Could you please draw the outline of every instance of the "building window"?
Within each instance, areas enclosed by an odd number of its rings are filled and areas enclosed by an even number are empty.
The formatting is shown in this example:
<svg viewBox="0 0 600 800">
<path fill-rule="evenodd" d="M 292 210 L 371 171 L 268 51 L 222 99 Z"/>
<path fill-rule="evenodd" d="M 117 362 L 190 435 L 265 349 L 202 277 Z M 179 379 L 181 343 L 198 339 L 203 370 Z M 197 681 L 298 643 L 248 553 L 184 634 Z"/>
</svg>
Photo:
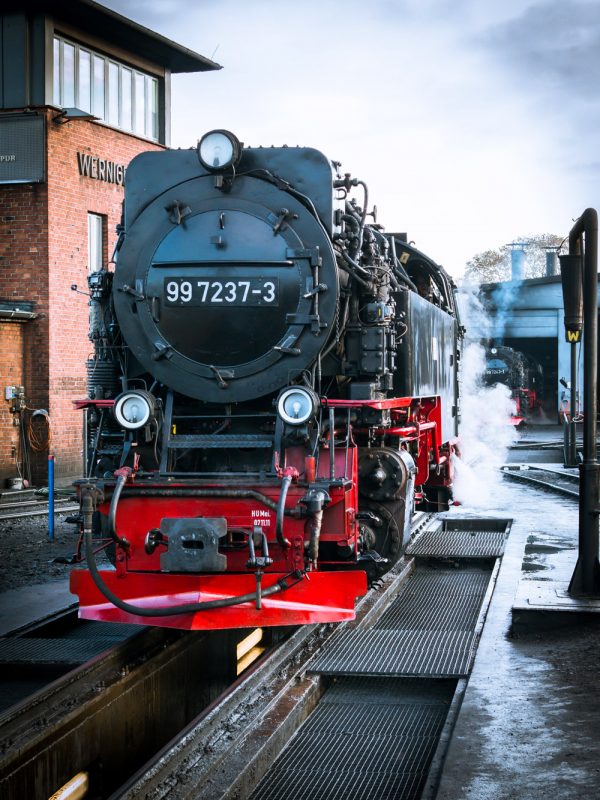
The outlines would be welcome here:
<svg viewBox="0 0 600 800">
<path fill-rule="evenodd" d="M 108 124 L 153 140 L 158 140 L 158 79 L 60 37 L 54 37 L 54 49 L 53 104 L 64 108 L 75 107 L 89 112 Z"/>
<path fill-rule="evenodd" d="M 103 268 L 104 246 L 104 219 L 102 215 L 90 212 L 88 215 L 88 269 L 89 273 L 98 271 Z"/>
</svg>

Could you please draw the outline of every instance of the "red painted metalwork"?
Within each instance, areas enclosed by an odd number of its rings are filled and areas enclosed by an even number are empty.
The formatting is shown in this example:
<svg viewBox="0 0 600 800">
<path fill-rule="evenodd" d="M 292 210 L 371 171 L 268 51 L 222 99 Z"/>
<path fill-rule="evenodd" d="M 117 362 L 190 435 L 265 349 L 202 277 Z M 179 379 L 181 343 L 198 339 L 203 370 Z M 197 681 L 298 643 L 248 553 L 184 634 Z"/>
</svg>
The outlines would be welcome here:
<svg viewBox="0 0 600 800">
<path fill-rule="evenodd" d="M 272 563 L 265 570 L 261 581 L 264 590 L 291 573 L 303 573 L 307 563 L 306 547 L 310 518 L 302 512 L 302 500 L 310 485 L 327 486 L 328 500 L 323 508 L 319 537 L 321 551 L 318 568 L 282 592 L 262 598 L 260 610 L 251 602 L 173 616 L 149 617 L 132 615 L 114 606 L 99 590 L 88 571 L 76 570 L 71 575 L 71 590 L 80 596 L 80 616 L 87 619 L 156 625 L 193 630 L 321 623 L 354 619 L 354 600 L 366 591 L 366 573 L 359 569 L 347 571 L 359 555 L 359 530 L 358 449 L 350 432 L 346 438 L 345 423 L 336 419 L 335 451 L 329 430 L 325 435 L 325 442 L 314 459 L 302 446 L 287 447 L 282 465 L 275 457 L 277 477 L 251 483 L 228 482 L 219 483 L 191 478 L 174 481 L 138 479 L 130 468 L 120 473 L 127 479 L 117 506 L 114 534 L 127 543 L 116 548 L 116 570 L 100 573 L 109 589 L 129 604 L 155 609 L 254 593 L 256 585 L 253 571 L 248 568 L 248 537 L 258 526 L 266 536 Z M 449 487 L 452 481 L 451 442 L 441 442 L 441 407 L 439 397 L 424 398 L 395 398 L 377 401 L 324 400 L 322 405 L 336 409 L 370 409 L 391 412 L 392 425 L 369 428 L 369 435 L 391 439 L 394 445 L 410 449 L 417 466 L 415 497 L 424 501 L 423 487 Z M 165 542 L 146 548 L 147 533 L 161 529 L 162 520 L 169 519 L 226 518 L 228 535 L 218 547 L 227 560 L 226 570 L 218 573 L 172 573 L 161 571 L 161 553 L 165 552 Z M 289 480 L 282 538 L 276 537 L 276 511 L 283 480 Z M 106 521 L 116 483 L 103 482 L 104 500 L 97 509 Z M 109 406 L 113 401 L 81 400 L 76 404 Z M 239 488 L 252 496 L 227 496 Z M 352 432 L 361 437 L 368 430 L 356 429 Z"/>
<path fill-rule="evenodd" d="M 170 617 L 152 618 L 132 615 L 118 609 L 101 594 L 87 570 L 72 570 L 69 588 L 80 598 L 80 617 L 85 619 L 146 625 L 151 624 L 193 630 L 297 625 L 354 620 L 354 606 L 357 598 L 365 594 L 367 589 L 366 574 L 362 570 L 338 572 L 314 572 L 287 590 L 262 599 L 262 607 L 258 611 L 254 603 L 245 603 L 233 606 Z M 122 580 L 114 571 L 102 571 L 101 577 L 111 590 L 123 599 L 135 605 L 150 608 L 168 607 L 191 602 L 201 602 L 255 592 L 255 580 L 253 574 L 177 575 L 149 573 L 128 573 L 127 578 Z M 272 586 L 284 575 L 275 573 L 265 573 L 262 580 L 263 589 Z"/>
<path fill-rule="evenodd" d="M 360 400 L 330 399 L 324 398 L 322 402 L 324 407 L 341 408 L 359 408 L 363 407 L 370 408 L 377 410 L 381 410 L 403 408 L 409 407 L 413 401 L 413 398 L 407 397 L 402 398 L 392 398 L 380 400 Z"/>
<path fill-rule="evenodd" d="M 96 399 L 85 398 L 81 399 L 72 401 L 75 409 L 79 410 L 84 409 L 88 407 L 95 406 L 101 408 L 110 408 L 114 406 L 115 400 L 113 399 Z"/>
</svg>

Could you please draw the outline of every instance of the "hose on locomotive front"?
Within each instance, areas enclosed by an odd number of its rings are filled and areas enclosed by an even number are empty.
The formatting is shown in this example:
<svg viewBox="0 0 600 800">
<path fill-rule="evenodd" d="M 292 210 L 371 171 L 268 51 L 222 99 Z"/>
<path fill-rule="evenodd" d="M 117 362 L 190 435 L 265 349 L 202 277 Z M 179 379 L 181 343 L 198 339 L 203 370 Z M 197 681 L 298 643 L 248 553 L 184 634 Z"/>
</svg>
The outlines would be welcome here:
<svg viewBox="0 0 600 800">
<path fill-rule="evenodd" d="M 115 543 L 124 548 L 128 548 L 129 544 L 126 539 L 119 537 L 116 531 L 116 512 L 122 490 L 128 478 L 127 472 L 120 470 L 118 475 L 109 510 L 108 519 L 108 526 L 110 534 Z"/>
<path fill-rule="evenodd" d="M 83 531 L 86 549 L 86 557 L 90 574 L 96 586 L 103 596 L 120 610 L 133 615 L 145 617 L 164 617 L 228 607 L 256 600 L 256 592 L 216 600 L 190 603 L 167 607 L 149 608 L 134 605 L 123 600 L 113 593 L 103 580 L 98 569 L 94 553 L 93 544 L 92 519 L 95 508 L 95 493 L 99 492 L 93 485 L 81 486 L 83 525 Z M 274 585 L 261 590 L 261 597 L 269 597 L 292 587 L 304 579 L 305 573 L 298 571 L 294 571 L 278 581 Z M 295 578 L 292 582 L 287 583 L 290 578 Z"/>
</svg>

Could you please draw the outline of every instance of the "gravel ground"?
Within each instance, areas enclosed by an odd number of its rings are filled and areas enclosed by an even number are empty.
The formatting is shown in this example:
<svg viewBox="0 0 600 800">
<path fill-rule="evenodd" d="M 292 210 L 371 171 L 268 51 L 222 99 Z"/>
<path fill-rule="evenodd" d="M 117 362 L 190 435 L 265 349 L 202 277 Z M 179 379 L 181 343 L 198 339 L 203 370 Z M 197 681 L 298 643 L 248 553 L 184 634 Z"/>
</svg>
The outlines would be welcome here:
<svg viewBox="0 0 600 800">
<path fill-rule="evenodd" d="M 78 564 L 60 563 L 61 560 L 70 560 L 77 551 L 79 532 L 78 525 L 66 522 L 67 516 L 76 514 L 76 511 L 55 514 L 54 541 L 48 539 L 48 519 L 46 515 L 7 520 L 0 520 L 0 592 L 36 584 L 68 580 L 70 570 Z M 99 564 L 105 566 L 110 565 L 103 553 L 98 553 L 96 557 Z"/>
<path fill-rule="evenodd" d="M 55 539 L 51 542 L 48 538 L 48 524 L 47 515 L 22 519 L 0 520 L 0 592 L 33 584 L 64 580 L 68 577 L 71 565 L 53 563 L 56 558 L 70 558 L 76 552 L 78 537 L 77 526 L 65 522 L 66 514 L 56 514 L 55 519 Z"/>
</svg>

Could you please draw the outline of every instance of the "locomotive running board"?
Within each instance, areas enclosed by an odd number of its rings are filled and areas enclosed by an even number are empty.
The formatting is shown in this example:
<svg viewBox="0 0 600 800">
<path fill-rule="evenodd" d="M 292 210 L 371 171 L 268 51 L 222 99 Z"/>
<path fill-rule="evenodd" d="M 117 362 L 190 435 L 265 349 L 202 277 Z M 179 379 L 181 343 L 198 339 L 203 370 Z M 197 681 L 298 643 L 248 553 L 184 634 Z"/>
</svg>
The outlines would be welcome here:
<svg viewBox="0 0 600 800">
<path fill-rule="evenodd" d="M 87 570 L 74 570 L 71 574 L 70 591 L 79 596 L 79 618 L 86 619 L 197 630 L 274 626 L 292 626 L 353 620 L 355 616 L 354 607 L 357 598 L 365 594 L 367 590 L 366 573 L 361 570 L 341 572 L 314 572 L 287 589 L 269 597 L 263 597 L 260 609 L 252 602 L 180 615 L 158 617 L 133 615 L 121 610 L 108 601 L 98 588 Z M 253 575 L 218 574 L 207 576 L 172 574 L 129 573 L 123 578 L 113 571 L 101 571 L 100 576 L 109 589 L 120 598 L 133 605 L 153 609 L 238 596 L 254 592 L 256 584 Z M 261 581 L 263 590 L 284 578 L 282 574 L 266 573 Z"/>
</svg>

